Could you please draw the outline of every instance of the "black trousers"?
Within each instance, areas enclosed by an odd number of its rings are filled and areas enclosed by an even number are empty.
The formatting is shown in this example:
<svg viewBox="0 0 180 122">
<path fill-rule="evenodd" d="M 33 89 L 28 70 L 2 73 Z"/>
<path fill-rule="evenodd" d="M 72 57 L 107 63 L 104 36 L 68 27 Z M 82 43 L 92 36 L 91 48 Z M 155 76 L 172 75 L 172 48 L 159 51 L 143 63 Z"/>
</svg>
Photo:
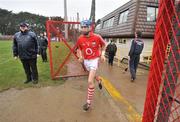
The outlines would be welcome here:
<svg viewBox="0 0 180 122">
<path fill-rule="evenodd" d="M 40 50 L 42 59 L 43 61 L 47 61 L 47 53 L 46 52 L 47 48 L 41 48 Z"/>
<path fill-rule="evenodd" d="M 108 57 L 108 61 L 109 65 L 113 65 L 114 57 L 115 56 L 114 52 L 110 53 L 109 53 Z"/>
<path fill-rule="evenodd" d="M 27 80 L 30 81 L 32 80 L 37 81 L 38 80 L 38 76 L 37 63 L 37 58 L 33 59 L 21 59 L 21 61 L 23 65 L 24 70 L 26 74 Z"/>
<path fill-rule="evenodd" d="M 132 55 L 134 56 L 130 56 L 129 67 L 130 67 L 131 79 L 136 79 L 136 73 L 139 62 L 140 58 L 140 55 Z"/>
</svg>

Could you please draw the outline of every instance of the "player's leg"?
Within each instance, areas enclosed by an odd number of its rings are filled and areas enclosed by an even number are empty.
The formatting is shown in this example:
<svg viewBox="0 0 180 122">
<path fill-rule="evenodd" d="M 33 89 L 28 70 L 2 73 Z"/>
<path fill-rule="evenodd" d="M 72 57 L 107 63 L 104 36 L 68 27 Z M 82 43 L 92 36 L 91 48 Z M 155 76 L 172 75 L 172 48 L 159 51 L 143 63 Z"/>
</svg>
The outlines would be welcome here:
<svg viewBox="0 0 180 122">
<path fill-rule="evenodd" d="M 92 102 L 95 89 L 94 78 L 95 78 L 96 70 L 91 70 L 89 71 L 88 82 L 88 87 L 87 98 L 86 103 L 83 107 L 84 110 L 87 111 L 89 109 Z"/>
<path fill-rule="evenodd" d="M 96 74 L 95 77 L 95 79 L 98 83 L 99 89 L 102 89 L 102 80 L 99 75 Z M 96 71 L 97 71 L 100 63 L 98 59 L 98 61 Z"/>
<path fill-rule="evenodd" d="M 95 79 L 98 83 L 99 89 L 102 89 L 102 78 L 101 80 L 100 76 L 96 75 L 95 78 Z"/>
</svg>

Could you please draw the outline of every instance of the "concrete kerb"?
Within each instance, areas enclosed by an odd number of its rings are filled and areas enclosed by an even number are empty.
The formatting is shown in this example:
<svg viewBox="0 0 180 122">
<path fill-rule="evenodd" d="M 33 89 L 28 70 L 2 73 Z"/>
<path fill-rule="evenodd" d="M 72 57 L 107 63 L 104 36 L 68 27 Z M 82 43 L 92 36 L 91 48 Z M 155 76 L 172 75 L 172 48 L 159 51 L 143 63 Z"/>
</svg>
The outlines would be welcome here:
<svg viewBox="0 0 180 122">
<path fill-rule="evenodd" d="M 102 77 L 101 77 L 103 85 L 105 89 L 103 91 L 104 95 L 107 97 L 109 102 L 113 109 L 114 109 L 115 113 L 120 121 L 125 122 L 127 121 L 132 122 L 140 122 L 142 121 L 142 117 L 141 116 L 129 102 L 118 92 L 108 80 Z M 121 110 L 116 103 L 117 102 L 119 102 L 127 108 L 126 111 L 127 112 L 121 111 Z"/>
</svg>

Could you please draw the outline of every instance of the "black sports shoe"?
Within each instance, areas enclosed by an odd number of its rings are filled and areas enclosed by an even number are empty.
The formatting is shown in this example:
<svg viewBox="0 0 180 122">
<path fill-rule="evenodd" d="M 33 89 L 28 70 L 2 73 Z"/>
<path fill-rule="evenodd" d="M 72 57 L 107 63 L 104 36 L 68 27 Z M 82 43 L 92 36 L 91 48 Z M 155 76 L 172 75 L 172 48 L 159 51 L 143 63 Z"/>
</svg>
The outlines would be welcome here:
<svg viewBox="0 0 180 122">
<path fill-rule="evenodd" d="M 102 85 L 100 81 L 98 85 L 100 90 L 102 89 Z"/>
<path fill-rule="evenodd" d="M 24 84 L 26 84 L 32 81 L 33 80 L 28 80 L 24 81 Z"/>
<path fill-rule="evenodd" d="M 101 85 L 102 82 L 102 79 L 97 77 L 95 78 L 98 83 L 99 88 L 101 91 L 102 87 L 102 83 Z"/>
<path fill-rule="evenodd" d="M 135 78 L 131 78 L 131 82 L 134 82 Z"/>
<path fill-rule="evenodd" d="M 84 111 L 88 111 L 90 107 L 90 104 L 87 103 L 83 105 L 83 109 Z"/>
<path fill-rule="evenodd" d="M 38 84 L 38 80 L 33 80 L 33 84 Z"/>
</svg>

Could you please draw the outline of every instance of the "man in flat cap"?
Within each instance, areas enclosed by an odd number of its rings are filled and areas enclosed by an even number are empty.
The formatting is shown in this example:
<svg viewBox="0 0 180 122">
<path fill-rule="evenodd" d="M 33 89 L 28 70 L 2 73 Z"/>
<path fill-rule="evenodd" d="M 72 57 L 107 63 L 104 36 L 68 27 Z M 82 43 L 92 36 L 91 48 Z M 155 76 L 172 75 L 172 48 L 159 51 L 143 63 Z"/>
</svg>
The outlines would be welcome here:
<svg viewBox="0 0 180 122">
<path fill-rule="evenodd" d="M 25 22 L 21 22 L 23 23 L 20 23 L 20 31 L 15 34 L 13 40 L 13 55 L 15 59 L 19 58 L 21 60 L 26 76 L 27 79 L 26 80 L 24 83 L 26 84 L 32 81 L 35 84 L 39 83 L 38 82 L 38 74 L 37 65 L 37 61 L 38 45 L 36 35 L 35 33 L 29 30 L 29 24 Z"/>
</svg>

